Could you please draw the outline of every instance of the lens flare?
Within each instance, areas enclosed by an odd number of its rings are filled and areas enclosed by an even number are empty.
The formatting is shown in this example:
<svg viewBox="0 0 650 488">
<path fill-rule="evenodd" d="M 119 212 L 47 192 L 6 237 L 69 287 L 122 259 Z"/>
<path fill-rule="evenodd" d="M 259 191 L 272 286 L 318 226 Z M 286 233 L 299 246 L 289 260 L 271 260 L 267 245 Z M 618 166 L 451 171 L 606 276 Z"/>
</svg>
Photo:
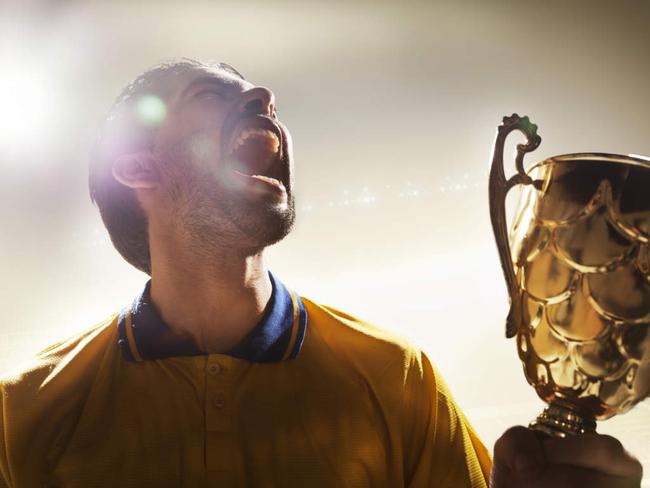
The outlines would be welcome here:
<svg viewBox="0 0 650 488">
<path fill-rule="evenodd" d="M 160 98 L 154 95 L 144 95 L 136 102 L 135 109 L 138 120 L 145 125 L 155 127 L 161 125 L 165 119 L 167 114 L 167 107 L 165 102 Z"/>
</svg>

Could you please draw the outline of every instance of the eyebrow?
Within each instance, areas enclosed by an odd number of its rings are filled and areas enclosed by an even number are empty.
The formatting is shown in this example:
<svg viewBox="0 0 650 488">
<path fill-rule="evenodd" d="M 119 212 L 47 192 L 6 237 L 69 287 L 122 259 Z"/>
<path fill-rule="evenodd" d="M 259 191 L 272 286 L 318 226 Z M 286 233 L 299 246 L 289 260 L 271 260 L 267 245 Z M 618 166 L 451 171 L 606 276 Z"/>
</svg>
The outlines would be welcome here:
<svg viewBox="0 0 650 488">
<path fill-rule="evenodd" d="M 186 97 L 192 90 L 201 85 L 211 85 L 214 87 L 219 88 L 220 93 L 227 97 L 233 94 L 236 84 L 235 82 L 231 82 L 215 77 L 207 76 L 195 79 L 184 88 L 181 94 L 181 98 Z"/>
</svg>

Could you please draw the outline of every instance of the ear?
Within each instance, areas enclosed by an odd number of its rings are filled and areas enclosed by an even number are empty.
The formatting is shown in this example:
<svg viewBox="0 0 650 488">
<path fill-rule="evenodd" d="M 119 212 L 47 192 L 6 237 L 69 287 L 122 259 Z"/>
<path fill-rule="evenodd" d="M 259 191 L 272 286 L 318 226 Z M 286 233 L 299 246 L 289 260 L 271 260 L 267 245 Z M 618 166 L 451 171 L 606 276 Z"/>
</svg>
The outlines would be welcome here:
<svg viewBox="0 0 650 488">
<path fill-rule="evenodd" d="M 133 189 L 151 189 L 157 187 L 159 182 L 157 173 L 155 170 L 154 158 L 150 151 L 148 150 L 134 153 L 130 153 L 122 155 L 115 159 L 112 166 L 112 173 L 115 179 L 123 185 Z"/>
</svg>

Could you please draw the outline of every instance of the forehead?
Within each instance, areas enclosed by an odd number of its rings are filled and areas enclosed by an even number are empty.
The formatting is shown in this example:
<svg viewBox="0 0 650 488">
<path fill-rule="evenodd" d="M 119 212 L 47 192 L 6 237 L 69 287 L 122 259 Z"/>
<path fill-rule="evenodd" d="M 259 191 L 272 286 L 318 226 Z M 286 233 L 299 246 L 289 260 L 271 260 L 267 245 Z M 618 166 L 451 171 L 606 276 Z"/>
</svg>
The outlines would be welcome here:
<svg viewBox="0 0 650 488">
<path fill-rule="evenodd" d="M 195 88 L 205 85 L 212 85 L 221 89 L 225 94 L 230 93 L 234 94 L 242 92 L 254 87 L 253 84 L 226 70 L 216 66 L 210 67 L 194 68 L 182 74 L 176 82 L 170 98 L 171 103 L 177 103 L 182 97 Z"/>
</svg>

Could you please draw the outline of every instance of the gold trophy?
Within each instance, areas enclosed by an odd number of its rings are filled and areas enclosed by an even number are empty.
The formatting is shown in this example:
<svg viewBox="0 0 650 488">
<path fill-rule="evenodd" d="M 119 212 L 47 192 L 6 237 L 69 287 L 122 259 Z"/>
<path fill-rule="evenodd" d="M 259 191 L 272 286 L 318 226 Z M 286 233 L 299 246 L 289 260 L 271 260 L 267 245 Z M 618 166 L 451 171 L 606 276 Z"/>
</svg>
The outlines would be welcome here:
<svg viewBox="0 0 650 488">
<path fill-rule="evenodd" d="M 549 407 L 529 426 L 556 437 L 595 431 L 596 422 L 627 411 L 650 394 L 650 158 L 597 153 L 568 154 L 549 158 L 524 170 L 523 155 L 536 149 L 542 141 L 530 119 L 513 114 L 498 127 L 489 180 L 490 216 L 510 299 L 510 309 L 506 323 L 506 337 L 516 337 L 517 349 L 528 381 Z M 514 176 L 506 179 L 503 161 L 504 142 L 512 131 L 520 131 L 527 140 L 516 148 Z M 508 191 L 519 184 L 523 189 L 510 234 L 507 230 L 505 200 Z"/>
</svg>

